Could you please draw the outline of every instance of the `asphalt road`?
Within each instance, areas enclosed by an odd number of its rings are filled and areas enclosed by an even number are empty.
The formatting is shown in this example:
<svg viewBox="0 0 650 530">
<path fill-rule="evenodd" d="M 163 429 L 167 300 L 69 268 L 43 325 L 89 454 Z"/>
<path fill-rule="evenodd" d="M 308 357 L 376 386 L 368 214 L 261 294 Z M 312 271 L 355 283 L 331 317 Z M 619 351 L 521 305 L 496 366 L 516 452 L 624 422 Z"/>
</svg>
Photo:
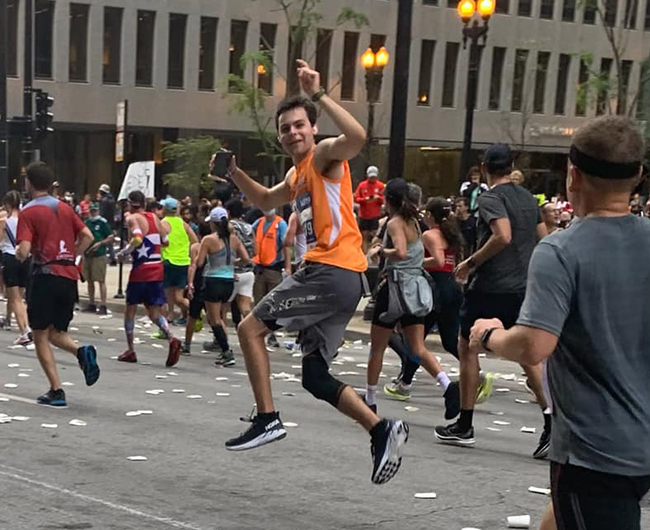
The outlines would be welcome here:
<svg viewBox="0 0 650 530">
<path fill-rule="evenodd" d="M 251 412 L 252 398 L 237 344 L 233 345 L 239 362 L 234 368 L 215 368 L 212 355 L 199 354 L 200 344 L 173 369 L 165 369 L 166 343 L 149 338 L 152 328 L 137 328 L 139 365 L 125 365 L 110 358 L 124 351 L 121 316 L 105 319 L 78 314 L 72 325 L 74 339 L 97 346 L 103 376 L 93 388 L 86 388 L 74 358 L 65 352 L 56 353 L 68 400 L 68 409 L 59 410 L 38 406 L 33 400 L 48 388 L 33 351 L 10 347 L 15 333 L 0 332 L 0 413 L 29 419 L 0 424 L 0 530 L 70 529 L 120 530 L 315 529 L 352 529 L 404 527 L 410 530 L 479 528 L 483 530 L 507 528 L 506 516 L 529 514 L 536 529 L 549 498 L 528 492 L 529 486 L 548 487 L 548 464 L 531 459 L 542 424 L 538 406 L 514 401 L 531 399 L 519 382 L 520 368 L 500 360 L 482 359 L 484 368 L 514 376 L 514 380 L 499 380 L 495 386 L 509 391 L 496 393 L 475 415 L 477 445 L 471 449 L 436 444 L 431 428 L 444 420 L 441 391 L 427 374 L 418 373 L 413 398 L 409 403 L 399 403 L 380 396 L 379 409 L 384 416 L 405 418 L 412 426 L 401 472 L 387 485 L 377 487 L 370 482 L 371 464 L 368 437 L 359 426 L 304 392 L 299 382 L 278 378 L 273 382 L 276 404 L 284 421 L 296 423 L 285 440 L 249 452 L 235 453 L 225 451 L 224 441 L 247 427 L 238 418 Z M 364 387 L 367 341 L 343 347 L 333 372 L 355 387 Z M 300 358 L 282 347 L 271 354 L 273 374 L 299 375 Z M 387 351 L 384 384 L 398 372 L 398 357 Z M 415 499 L 415 493 L 436 492 L 437 499 Z M 451 355 L 442 355 L 449 371 L 457 365 Z M 535 435 L 519 432 L 522 426 L 537 427 Z M 127 411 L 152 410 L 151 414 L 126 416 Z M 69 425 L 74 418 L 87 423 L 86 427 Z M 147 461 L 129 461 L 129 456 L 145 456 Z M 650 513 L 645 513 L 644 528 L 650 528 Z M 156 396 L 144 392 L 153 389 L 165 390 Z M 44 428 L 42 424 L 56 424 L 58 428 Z M 198 343 L 209 336 L 197 335 Z M 406 411 L 405 405 L 419 409 Z"/>
</svg>

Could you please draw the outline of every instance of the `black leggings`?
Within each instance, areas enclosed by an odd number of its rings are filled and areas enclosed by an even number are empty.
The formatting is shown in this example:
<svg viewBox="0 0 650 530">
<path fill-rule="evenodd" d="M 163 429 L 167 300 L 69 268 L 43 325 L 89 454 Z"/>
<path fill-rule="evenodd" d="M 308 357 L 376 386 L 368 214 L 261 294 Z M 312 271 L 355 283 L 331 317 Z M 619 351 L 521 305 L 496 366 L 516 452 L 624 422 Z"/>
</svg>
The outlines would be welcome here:
<svg viewBox="0 0 650 530">
<path fill-rule="evenodd" d="M 458 340 L 460 325 L 459 313 L 463 298 L 462 292 L 455 280 L 452 273 L 444 272 L 435 272 L 431 274 L 435 287 L 434 293 L 436 298 L 433 310 L 426 316 L 424 326 L 424 337 L 426 338 L 437 322 L 442 344 L 444 349 L 458 359 Z M 420 364 L 419 358 L 413 353 L 405 337 L 401 334 L 393 333 L 389 340 L 389 346 L 402 358 L 402 370 L 401 379 L 404 384 L 409 385 Z"/>
</svg>

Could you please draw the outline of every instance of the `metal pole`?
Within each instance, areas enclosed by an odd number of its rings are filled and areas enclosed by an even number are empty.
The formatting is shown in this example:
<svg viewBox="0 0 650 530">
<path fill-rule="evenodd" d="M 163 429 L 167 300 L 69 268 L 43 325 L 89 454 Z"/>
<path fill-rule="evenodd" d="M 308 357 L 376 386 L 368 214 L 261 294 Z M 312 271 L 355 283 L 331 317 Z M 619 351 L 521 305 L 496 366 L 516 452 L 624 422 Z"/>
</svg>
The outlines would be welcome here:
<svg viewBox="0 0 650 530">
<path fill-rule="evenodd" d="M 467 78 L 466 103 L 465 126 L 463 145 L 460 168 L 459 180 L 460 184 L 464 181 L 472 164 L 472 155 L 471 150 L 473 131 L 473 125 L 474 111 L 476 104 L 479 59 L 480 47 L 477 43 L 477 39 L 471 39 Z"/>
<path fill-rule="evenodd" d="M 24 0 L 25 6 L 24 57 L 24 70 L 23 74 L 24 84 L 24 116 L 31 122 L 33 119 L 33 96 L 32 92 L 33 84 L 33 46 L 34 0 Z M 32 161 L 32 141 L 33 127 L 31 124 L 27 129 L 27 133 L 23 140 L 23 169 Z"/>
<path fill-rule="evenodd" d="M 7 4 L 7 0 L 0 0 L 0 197 L 3 197 L 8 189 L 9 179 L 8 165 L 9 161 L 8 125 L 7 118 L 8 107 L 7 102 L 7 69 L 8 23 L 7 19 L 8 13 Z"/>
<path fill-rule="evenodd" d="M 124 179 L 128 168 L 129 143 L 128 130 L 128 100 L 124 100 L 124 121 L 123 132 L 124 144 L 122 161 L 121 166 L 121 171 Z M 121 208 L 120 239 L 120 251 L 125 247 L 125 240 L 128 235 L 125 219 L 126 207 L 126 201 L 122 201 Z M 118 291 L 114 298 L 118 299 L 122 299 L 125 297 L 123 291 L 123 263 L 120 259 L 119 266 L 118 277 Z"/>
<path fill-rule="evenodd" d="M 389 165 L 388 178 L 404 177 L 404 166 L 406 135 L 407 111 L 407 99 L 409 95 L 408 85 L 411 35 L 413 0 L 399 0 L 396 42 L 396 52 L 394 74 L 389 155 Z"/>
</svg>

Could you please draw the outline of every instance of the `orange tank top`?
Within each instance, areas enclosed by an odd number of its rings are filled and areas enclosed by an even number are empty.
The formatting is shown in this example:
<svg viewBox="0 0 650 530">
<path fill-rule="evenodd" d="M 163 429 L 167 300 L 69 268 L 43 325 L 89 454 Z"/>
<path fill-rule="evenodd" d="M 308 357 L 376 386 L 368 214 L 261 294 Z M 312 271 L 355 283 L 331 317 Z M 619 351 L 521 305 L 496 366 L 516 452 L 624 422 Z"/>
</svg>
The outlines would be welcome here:
<svg viewBox="0 0 650 530">
<path fill-rule="evenodd" d="M 313 152 L 295 167 L 295 171 L 290 183 L 291 195 L 307 240 L 307 251 L 303 260 L 330 265 L 358 272 L 364 272 L 367 268 L 367 260 L 361 249 L 362 239 L 353 211 L 353 197 L 352 184 L 348 162 L 343 161 L 344 174 L 341 180 L 331 180 L 320 174 L 314 165 Z"/>
</svg>

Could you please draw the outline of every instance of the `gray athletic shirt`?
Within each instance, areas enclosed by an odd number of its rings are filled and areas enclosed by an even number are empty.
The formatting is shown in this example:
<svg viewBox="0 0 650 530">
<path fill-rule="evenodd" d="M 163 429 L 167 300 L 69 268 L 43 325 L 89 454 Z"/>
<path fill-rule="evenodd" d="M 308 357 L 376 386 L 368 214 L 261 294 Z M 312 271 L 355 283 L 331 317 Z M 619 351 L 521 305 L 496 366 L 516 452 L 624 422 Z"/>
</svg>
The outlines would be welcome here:
<svg viewBox="0 0 650 530">
<path fill-rule="evenodd" d="M 548 364 L 549 381 L 554 407 L 550 460 L 613 474 L 636 476 L 650 475 L 650 220 L 629 215 L 621 217 L 596 217 L 580 220 L 566 230 L 554 233 L 543 239 L 534 251 L 529 268 L 526 296 L 517 323 L 545 330 L 559 337 L 558 345 Z"/>
</svg>

